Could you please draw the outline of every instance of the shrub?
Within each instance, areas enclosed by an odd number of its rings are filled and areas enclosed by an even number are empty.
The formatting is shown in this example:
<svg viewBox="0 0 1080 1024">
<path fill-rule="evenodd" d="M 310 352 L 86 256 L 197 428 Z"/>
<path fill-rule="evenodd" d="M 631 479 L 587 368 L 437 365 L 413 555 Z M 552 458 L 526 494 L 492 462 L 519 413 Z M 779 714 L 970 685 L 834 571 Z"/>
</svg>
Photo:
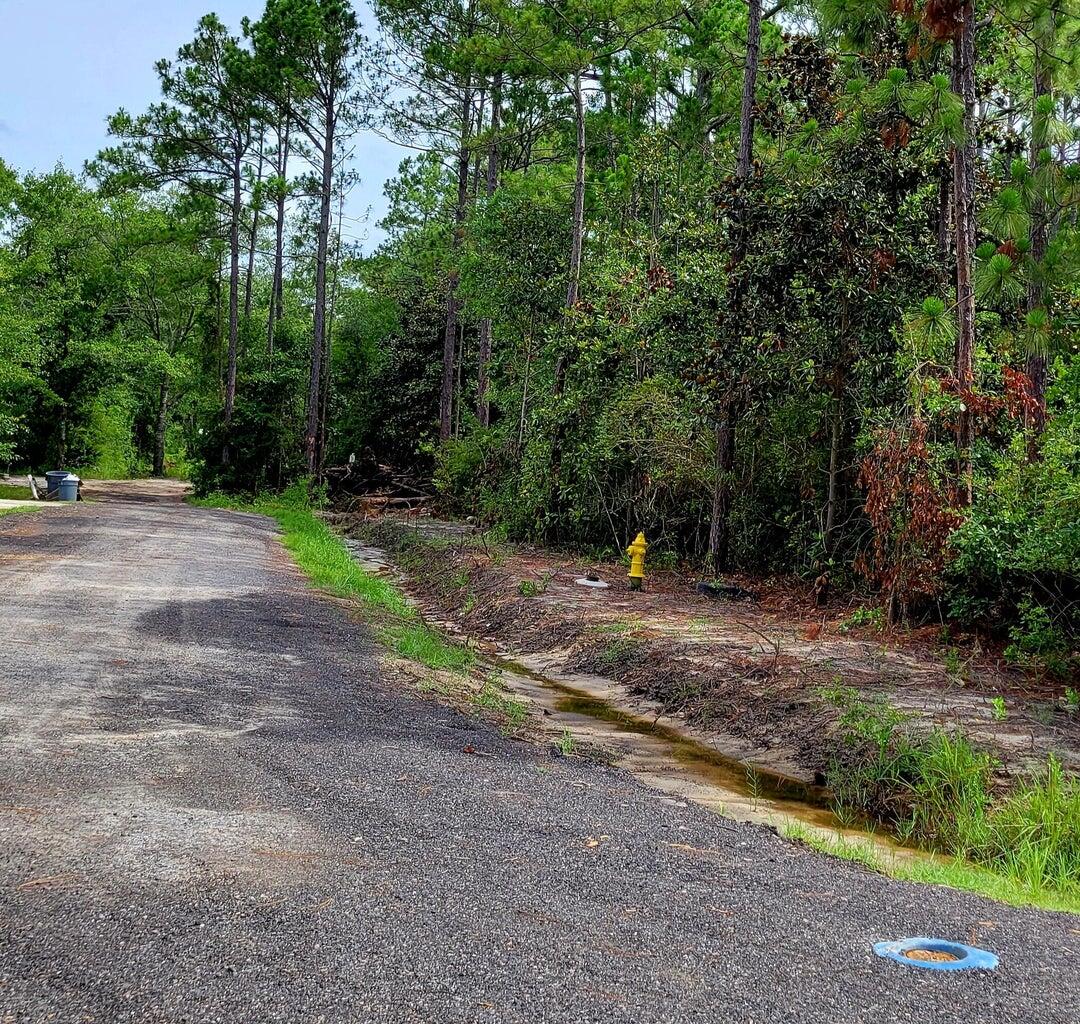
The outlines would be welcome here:
<svg viewBox="0 0 1080 1024">
<path fill-rule="evenodd" d="M 1065 631 L 1057 626 L 1049 609 L 1027 597 L 1021 602 L 1019 610 L 1019 622 L 1010 629 L 1011 642 L 1005 651 L 1006 658 L 1014 664 L 1043 670 L 1059 676 L 1066 676 L 1071 658 L 1069 639 Z"/>
<path fill-rule="evenodd" d="M 962 525 L 953 533 L 949 544 L 955 556 L 948 568 L 949 613 L 962 622 L 1003 631 L 1011 641 L 1007 655 L 1017 664 L 1065 675 L 1080 646 L 1080 417 L 1064 415 L 1048 424 L 1038 459 L 1031 459 L 1025 437 L 1018 436 L 1005 454 L 996 460 L 991 476 Z"/>
</svg>

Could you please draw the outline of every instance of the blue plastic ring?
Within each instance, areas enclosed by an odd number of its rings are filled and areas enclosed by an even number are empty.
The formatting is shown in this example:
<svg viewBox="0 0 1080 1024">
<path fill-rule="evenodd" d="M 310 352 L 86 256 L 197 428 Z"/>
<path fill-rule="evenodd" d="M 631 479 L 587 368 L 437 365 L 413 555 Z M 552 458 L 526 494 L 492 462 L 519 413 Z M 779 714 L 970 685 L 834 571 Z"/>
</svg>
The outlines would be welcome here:
<svg viewBox="0 0 1080 1024">
<path fill-rule="evenodd" d="M 874 952 L 879 956 L 899 962 L 907 966 L 939 971 L 953 971 L 979 969 L 992 970 L 998 966 L 999 960 L 995 953 L 979 948 L 934 938 L 915 937 L 899 940 L 878 942 L 874 946 Z M 957 959 L 948 961 L 918 960 L 904 954 L 915 950 L 923 950 L 947 953 Z"/>
</svg>

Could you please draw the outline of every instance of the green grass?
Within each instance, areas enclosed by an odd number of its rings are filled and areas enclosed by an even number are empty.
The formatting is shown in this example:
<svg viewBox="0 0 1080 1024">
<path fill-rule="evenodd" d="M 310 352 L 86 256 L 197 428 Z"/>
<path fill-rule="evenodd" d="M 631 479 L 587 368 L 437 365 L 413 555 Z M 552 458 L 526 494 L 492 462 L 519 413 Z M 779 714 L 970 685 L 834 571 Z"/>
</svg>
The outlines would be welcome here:
<svg viewBox="0 0 1080 1024">
<path fill-rule="evenodd" d="M 619 636 L 630 633 L 639 625 L 638 621 L 626 619 L 614 619 L 593 624 L 588 627 L 588 632 L 593 635 L 600 636 L 612 635 Z"/>
<path fill-rule="evenodd" d="M 502 720 L 507 732 L 514 732 L 524 724 L 528 713 L 525 703 L 508 695 L 499 682 L 497 673 L 486 678 L 483 686 L 472 698 L 476 707 Z"/>
<path fill-rule="evenodd" d="M 32 500 L 32 495 L 29 486 L 14 485 L 8 484 L 0 484 L 0 499 L 11 500 Z"/>
<path fill-rule="evenodd" d="M 1080 892 L 1027 885 L 1022 879 L 985 868 L 958 857 L 948 858 L 936 854 L 888 856 L 870 842 L 842 836 L 826 836 L 802 824 L 790 824 L 783 829 L 787 838 L 803 843 L 819 852 L 859 864 L 869 869 L 896 879 L 926 884 L 941 885 L 978 894 L 1003 903 L 1016 906 L 1034 906 L 1044 909 L 1080 913 Z"/>
<path fill-rule="evenodd" d="M 0 508 L 0 517 L 16 514 L 24 513 L 30 513 L 39 511 L 39 508 L 34 506 L 19 506 L 21 507 Z"/>
<path fill-rule="evenodd" d="M 1050 899 L 1080 902 L 1080 780 L 1068 774 L 1053 756 L 1037 775 L 1018 780 L 1003 799 L 994 792 L 995 760 L 960 734 L 937 729 L 927 734 L 913 731 L 909 719 L 882 704 L 863 701 L 852 691 L 839 687 L 824 694 L 826 700 L 842 711 L 839 724 L 846 750 L 831 763 L 825 779 L 837 798 L 839 819 L 849 823 L 864 815 L 883 823 L 902 840 L 951 857 L 971 871 L 990 870 L 1006 886 L 1028 894 L 1048 893 Z M 949 868 L 954 876 L 960 867 Z"/>
<path fill-rule="evenodd" d="M 315 587 L 341 598 L 358 601 L 368 613 L 380 639 L 390 648 L 403 656 L 436 670 L 465 670 L 473 660 L 472 652 L 466 648 L 449 642 L 436 630 L 426 624 L 398 588 L 388 581 L 365 571 L 353 560 L 343 542 L 314 513 L 307 501 L 303 487 L 297 486 L 281 495 L 256 497 L 253 501 L 218 493 L 190 501 L 201 507 L 224 508 L 261 514 L 274 518 L 282 529 L 282 542 Z"/>
</svg>

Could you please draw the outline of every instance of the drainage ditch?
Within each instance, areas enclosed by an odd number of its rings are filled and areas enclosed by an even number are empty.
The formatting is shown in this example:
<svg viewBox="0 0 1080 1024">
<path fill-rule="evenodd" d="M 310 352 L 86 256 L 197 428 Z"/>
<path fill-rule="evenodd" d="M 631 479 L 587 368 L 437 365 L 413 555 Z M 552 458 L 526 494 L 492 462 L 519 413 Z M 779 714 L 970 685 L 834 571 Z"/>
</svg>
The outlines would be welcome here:
<svg viewBox="0 0 1080 1024">
<path fill-rule="evenodd" d="M 911 858 L 928 856 L 879 835 L 846 825 L 831 810 L 828 790 L 787 776 L 766 765 L 727 752 L 712 741 L 690 735 L 677 722 L 649 709 L 642 712 L 642 702 L 614 681 L 563 671 L 560 652 L 529 656 L 481 648 L 478 655 L 497 674 L 507 693 L 541 710 L 546 725 L 558 736 L 568 733 L 576 746 L 603 752 L 607 760 L 672 798 L 700 804 L 736 820 L 766 824 L 781 830 L 794 824 L 832 838 L 854 838 L 869 843 L 887 857 Z M 355 561 L 368 572 L 393 577 L 397 584 L 408 584 L 385 551 L 349 538 L 344 540 Z M 412 602 L 426 621 L 460 638 L 462 630 L 436 609 Z"/>
</svg>

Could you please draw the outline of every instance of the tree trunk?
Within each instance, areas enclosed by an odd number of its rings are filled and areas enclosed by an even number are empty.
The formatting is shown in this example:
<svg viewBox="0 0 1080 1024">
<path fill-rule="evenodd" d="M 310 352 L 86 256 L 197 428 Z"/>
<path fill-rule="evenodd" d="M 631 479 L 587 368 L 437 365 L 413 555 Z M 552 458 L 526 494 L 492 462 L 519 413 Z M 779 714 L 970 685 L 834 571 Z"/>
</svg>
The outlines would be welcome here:
<svg viewBox="0 0 1080 1024">
<path fill-rule="evenodd" d="M 330 288 L 328 313 L 323 356 L 323 377 L 321 391 L 320 425 L 318 446 L 317 477 L 320 483 L 323 482 L 328 432 L 329 406 L 331 395 L 333 376 L 332 342 L 340 275 L 341 253 L 345 194 L 343 183 L 339 195 L 339 200 L 333 278 Z"/>
<path fill-rule="evenodd" d="M 824 548 L 831 553 L 831 539 L 835 527 L 839 502 L 841 466 L 841 456 L 843 444 L 843 378 L 841 370 L 837 367 L 832 406 L 830 454 L 828 484 L 828 492 L 824 530 Z"/>
<path fill-rule="evenodd" d="M 730 509 L 732 492 L 731 477 L 735 463 L 736 418 L 738 410 L 734 399 L 729 397 L 722 402 L 719 412 L 720 417 L 715 435 L 716 449 L 714 462 L 716 477 L 714 485 L 712 513 L 709 538 L 709 548 L 710 560 L 715 571 L 720 572 L 727 568 L 730 557 Z"/>
<path fill-rule="evenodd" d="M 749 0 L 747 45 L 741 101 L 739 150 L 736 174 L 741 181 L 750 177 L 753 156 L 754 112 L 760 51 L 762 7 L 761 0 Z"/>
<path fill-rule="evenodd" d="M 1049 211 L 1042 195 L 1039 173 L 1039 156 L 1048 146 L 1049 118 L 1038 113 L 1040 98 L 1052 95 L 1052 82 L 1046 51 L 1040 40 L 1037 36 L 1035 40 L 1030 158 L 1032 173 L 1036 176 L 1034 197 L 1030 212 L 1030 257 L 1033 264 L 1038 265 L 1045 259 L 1049 236 Z M 1031 351 L 1028 356 L 1026 370 L 1031 382 L 1031 394 L 1035 407 L 1027 418 L 1027 425 L 1033 436 L 1030 453 L 1037 457 L 1039 437 L 1045 429 L 1046 417 L 1047 355 L 1041 348 Z M 1046 307 L 1045 285 L 1036 273 L 1029 281 L 1027 297 L 1027 308 L 1029 312 Z M 1052 6 L 1048 12 L 1056 21 L 1056 12 Z"/>
<path fill-rule="evenodd" d="M 586 109 L 582 78 L 580 73 L 575 76 L 573 94 L 575 109 L 576 137 L 576 168 L 572 228 L 572 241 L 566 309 L 572 309 L 576 306 L 579 296 L 584 237 L 584 216 L 585 208 L 587 143 L 586 136 Z"/>
<path fill-rule="evenodd" d="M 213 281 L 215 320 L 214 342 L 213 358 L 216 365 L 216 374 L 218 389 L 223 398 L 224 392 L 224 367 L 223 354 L 225 346 L 224 308 L 223 291 L 224 267 L 224 253 L 219 257 Z"/>
<path fill-rule="evenodd" d="M 749 0 L 747 41 L 741 102 L 739 147 L 736 174 L 739 192 L 736 202 L 736 233 L 735 261 L 740 263 L 745 254 L 747 243 L 742 190 L 752 171 L 757 76 L 759 67 L 762 9 L 761 0 Z M 728 521 L 731 502 L 731 474 L 734 468 L 736 435 L 734 422 L 735 400 L 730 393 L 722 399 L 718 413 L 715 440 L 717 455 L 709 544 L 709 560 L 716 573 L 727 569 L 730 549 L 730 525 Z"/>
<path fill-rule="evenodd" d="M 273 356 L 275 328 L 283 315 L 283 292 L 284 238 L 286 203 L 286 196 L 283 184 L 286 178 L 290 147 L 290 123 L 286 115 L 283 127 L 278 136 L 279 141 L 277 163 L 275 168 L 278 179 L 277 186 L 274 264 L 272 290 L 268 320 L 268 331 L 267 350 L 269 355 Z"/>
<path fill-rule="evenodd" d="M 463 404 L 462 397 L 464 373 L 464 366 L 467 356 L 464 326 L 459 322 L 458 328 L 457 349 L 455 373 L 455 387 L 453 435 L 455 439 L 460 437 L 461 430 L 462 408 Z"/>
<path fill-rule="evenodd" d="M 578 73 L 574 78 L 573 95 L 575 106 L 576 140 L 576 167 L 572 227 L 572 239 L 566 307 L 566 313 L 571 312 L 578 303 L 583 255 L 587 142 L 586 135 L 586 110 L 582 74 Z M 561 422 L 556 422 L 552 437 L 550 461 L 550 505 L 553 512 L 552 520 L 557 523 L 561 504 L 561 482 L 563 427 Z M 563 351 L 557 355 L 554 369 L 553 394 L 556 399 L 561 397 L 565 389 L 568 355 Z"/>
<path fill-rule="evenodd" d="M 163 376 L 159 396 L 159 405 L 155 430 L 155 438 L 153 462 L 153 477 L 160 478 L 164 476 L 165 468 L 165 448 L 170 392 L 170 378 L 168 372 Z"/>
<path fill-rule="evenodd" d="M 318 469 L 317 451 L 319 434 L 321 391 L 326 332 L 327 269 L 333 177 L 334 149 L 336 125 L 336 97 L 332 90 L 327 99 L 322 146 L 322 175 L 317 249 L 314 329 L 307 400 L 304 446 L 307 475 L 313 479 Z"/>
<path fill-rule="evenodd" d="M 454 230 L 451 247 L 451 264 L 447 284 L 447 309 L 444 335 L 442 377 L 440 397 L 440 439 L 445 442 L 451 437 L 453 424 L 453 398 L 455 378 L 455 352 L 460 305 L 458 294 L 460 270 L 457 264 L 464 238 L 464 226 L 467 212 L 470 162 L 470 138 L 472 107 L 471 76 L 466 76 L 463 86 L 463 97 L 461 107 L 461 123 L 458 162 L 457 198 L 454 215 Z"/>
<path fill-rule="evenodd" d="M 699 67 L 696 73 L 695 80 L 695 100 L 700 118 L 701 144 L 702 155 L 707 159 L 711 155 L 712 143 L 712 96 L 714 81 L 714 75 L 712 69 L 705 67 Z"/>
<path fill-rule="evenodd" d="M 238 353 L 239 316 L 240 252 L 239 232 L 242 209 L 242 154 L 239 150 L 234 154 L 233 177 L 233 190 L 229 236 L 230 252 L 229 325 L 228 351 L 225 392 L 224 423 L 225 437 L 222 454 L 222 466 L 228 466 L 231 461 L 230 433 L 235 405 Z"/>
<path fill-rule="evenodd" d="M 478 349 L 477 412 L 480 427 L 485 429 L 490 426 L 489 373 L 493 347 L 493 326 L 490 318 L 486 318 L 480 323 Z M 502 72 L 494 75 L 491 94 L 491 112 L 490 129 L 492 138 L 488 153 L 486 192 L 489 199 L 495 194 L 498 186 L 500 151 L 498 134 L 501 127 Z"/>
<path fill-rule="evenodd" d="M 249 237 L 248 256 L 248 262 L 246 270 L 244 300 L 244 320 L 250 319 L 252 306 L 252 291 L 256 253 L 259 215 L 258 211 L 259 193 L 262 181 L 264 164 L 264 133 L 260 132 L 260 139 L 257 170 L 256 185 L 253 196 L 252 209 L 252 224 Z"/>
<path fill-rule="evenodd" d="M 954 374 L 961 392 L 970 391 L 974 382 L 975 302 L 972 278 L 972 262 L 975 237 L 974 186 L 975 160 L 975 112 L 974 45 L 975 20 L 972 0 L 968 0 L 962 11 L 962 26 L 954 44 L 952 77 L 954 90 L 964 99 L 965 143 L 953 148 L 953 192 L 955 235 L 957 300 L 959 327 L 954 354 Z M 970 411 L 965 408 L 960 414 L 957 431 L 959 470 L 966 501 L 970 502 L 973 488 L 972 469 L 973 424 Z"/>
<path fill-rule="evenodd" d="M 532 356 L 532 332 L 531 327 L 526 340 L 526 357 L 523 378 L 516 452 L 519 457 L 524 449 L 526 434 L 526 418 L 528 402 L 528 395 L 531 372 Z"/>
</svg>

